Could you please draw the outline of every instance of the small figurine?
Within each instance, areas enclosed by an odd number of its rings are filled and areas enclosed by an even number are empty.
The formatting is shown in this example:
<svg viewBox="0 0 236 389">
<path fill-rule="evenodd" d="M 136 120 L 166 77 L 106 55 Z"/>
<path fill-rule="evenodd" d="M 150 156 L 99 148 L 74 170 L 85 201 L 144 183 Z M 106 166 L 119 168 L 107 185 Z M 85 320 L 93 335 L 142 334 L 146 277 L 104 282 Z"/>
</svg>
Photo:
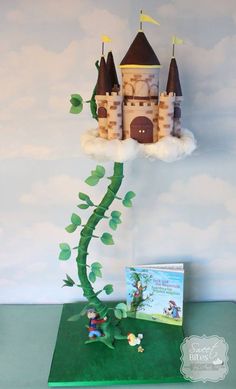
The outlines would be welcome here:
<svg viewBox="0 0 236 389">
<path fill-rule="evenodd" d="M 171 301 L 170 299 L 169 304 L 168 310 L 172 318 L 176 319 L 180 318 L 179 313 L 179 312 L 181 309 L 181 308 L 177 306 L 176 302 L 172 300 Z"/>
<path fill-rule="evenodd" d="M 89 320 L 89 324 L 88 329 L 89 333 L 88 337 L 93 339 L 97 337 L 99 337 L 104 336 L 104 335 L 101 330 L 97 328 L 97 325 L 104 323 L 107 319 L 107 317 L 105 317 L 102 319 L 100 319 L 98 314 L 95 309 L 91 308 L 87 310 L 87 316 Z"/>
<path fill-rule="evenodd" d="M 138 334 L 137 338 L 133 333 L 129 333 L 127 337 L 129 345 L 132 346 L 140 345 L 141 343 L 142 338 L 143 340 L 143 334 Z"/>
</svg>

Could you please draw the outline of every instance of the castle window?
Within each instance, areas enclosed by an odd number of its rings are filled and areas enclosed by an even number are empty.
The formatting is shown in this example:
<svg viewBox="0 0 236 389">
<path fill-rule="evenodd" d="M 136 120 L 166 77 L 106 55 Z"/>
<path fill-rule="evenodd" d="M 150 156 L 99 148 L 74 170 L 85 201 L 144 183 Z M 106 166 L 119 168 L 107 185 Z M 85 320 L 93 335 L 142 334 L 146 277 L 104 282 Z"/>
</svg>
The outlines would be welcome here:
<svg viewBox="0 0 236 389">
<path fill-rule="evenodd" d="M 126 83 L 124 87 L 124 95 L 127 96 L 133 96 L 134 94 L 134 89 L 132 84 L 128 83 Z"/>
<path fill-rule="evenodd" d="M 154 84 L 152 84 L 150 88 L 150 96 L 153 97 L 157 97 L 158 95 L 158 85 Z"/>
<path fill-rule="evenodd" d="M 102 107 L 99 107 L 98 110 L 98 118 L 107 118 L 107 112 L 106 108 Z"/>
</svg>

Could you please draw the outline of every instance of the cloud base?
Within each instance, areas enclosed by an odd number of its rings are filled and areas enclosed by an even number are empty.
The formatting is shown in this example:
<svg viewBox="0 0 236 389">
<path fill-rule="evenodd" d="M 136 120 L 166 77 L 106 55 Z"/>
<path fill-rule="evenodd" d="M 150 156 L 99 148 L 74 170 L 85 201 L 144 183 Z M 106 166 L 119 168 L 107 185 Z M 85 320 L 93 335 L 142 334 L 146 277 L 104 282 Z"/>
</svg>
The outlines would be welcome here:
<svg viewBox="0 0 236 389">
<path fill-rule="evenodd" d="M 118 139 L 112 140 L 107 140 L 99 137 L 98 130 L 89 130 L 82 134 L 81 139 L 81 146 L 84 153 L 97 161 L 102 162 L 108 161 L 123 162 L 140 157 L 145 157 L 151 159 L 157 159 L 166 162 L 173 162 L 177 160 L 182 159 L 191 154 L 196 149 L 197 145 L 196 141 L 192 132 L 186 129 L 182 129 L 181 137 L 177 138 L 172 136 L 168 136 L 163 138 L 156 143 L 148 144 L 141 144 L 133 139 L 119 140 Z"/>
</svg>

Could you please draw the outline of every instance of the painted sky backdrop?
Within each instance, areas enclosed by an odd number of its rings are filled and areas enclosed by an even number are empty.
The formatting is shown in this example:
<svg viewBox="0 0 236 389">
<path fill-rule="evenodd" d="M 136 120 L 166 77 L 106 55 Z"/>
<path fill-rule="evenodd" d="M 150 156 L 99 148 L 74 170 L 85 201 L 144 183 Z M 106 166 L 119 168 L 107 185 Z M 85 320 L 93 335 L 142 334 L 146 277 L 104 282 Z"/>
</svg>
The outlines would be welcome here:
<svg viewBox="0 0 236 389">
<path fill-rule="evenodd" d="M 141 159 L 125 164 L 125 179 L 121 194 L 133 189 L 137 194 L 132 211 L 124 209 L 119 205 L 113 208 L 122 210 L 123 223 L 114 234 L 115 247 L 106 247 L 96 241 L 91 245 L 90 258 L 104 263 L 104 278 L 98 283 L 98 287 L 108 282 L 114 284 L 115 293 L 112 297 L 125 297 L 124 268 L 132 264 L 185 261 L 186 267 L 185 299 L 190 300 L 234 300 L 236 295 L 236 177 L 235 173 L 236 153 L 235 109 L 236 103 L 236 29 L 236 0 L 204 0 L 140 1 L 40 0 L 0 1 L 0 131 L 1 135 L 0 150 L 1 207 L 0 212 L 0 302 L 48 303 L 73 301 L 82 298 L 81 291 L 74 288 L 61 288 L 65 273 L 76 278 L 75 262 L 58 263 L 58 243 L 65 241 L 76 243 L 77 237 L 68 235 L 63 229 L 69 222 L 71 213 L 77 211 L 78 191 L 86 191 L 95 201 L 101 198 L 106 182 L 94 188 L 88 188 L 83 182 L 96 163 L 82 154 L 79 143 L 80 133 L 97 125 L 91 118 L 87 107 L 79 117 L 69 114 L 69 97 L 71 93 L 80 93 L 85 99 L 89 98 L 96 81 L 96 70 L 94 64 L 100 54 L 100 34 L 106 34 L 112 38 L 112 47 L 116 64 L 122 59 L 138 29 L 138 13 L 141 8 L 160 22 L 160 26 L 145 24 L 145 32 L 162 65 L 160 76 L 161 89 L 165 88 L 171 52 L 171 36 L 176 35 L 184 39 L 185 44 L 177 47 L 176 53 L 184 97 L 183 116 L 184 127 L 193 131 L 198 141 L 198 150 L 188 159 L 171 164 Z M 113 165 L 108 162 L 105 166 L 109 176 Z M 97 233 L 107 230 L 107 225 L 101 225 Z M 83 211 L 85 219 L 88 215 L 87 211 Z"/>
</svg>

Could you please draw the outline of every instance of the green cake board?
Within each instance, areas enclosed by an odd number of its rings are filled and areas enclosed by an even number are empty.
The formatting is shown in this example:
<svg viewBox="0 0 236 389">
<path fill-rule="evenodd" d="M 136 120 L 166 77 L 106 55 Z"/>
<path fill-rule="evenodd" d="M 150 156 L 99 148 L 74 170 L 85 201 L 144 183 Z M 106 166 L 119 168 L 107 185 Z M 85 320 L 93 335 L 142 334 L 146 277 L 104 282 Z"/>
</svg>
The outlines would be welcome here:
<svg viewBox="0 0 236 389">
<path fill-rule="evenodd" d="M 86 326 L 89 320 L 84 315 L 79 321 L 73 322 L 68 321 L 69 317 L 79 313 L 84 307 L 84 303 L 72 303 L 70 304 L 64 304 L 61 317 L 48 383 L 52 387 L 65 387 L 125 384 L 142 384 L 168 382 L 181 382 L 185 381 L 180 372 L 180 345 L 184 337 L 183 332 L 183 328 L 180 326 L 149 322 L 150 321 L 131 318 L 123 319 L 121 323 L 122 333 L 127 335 L 130 331 L 136 335 L 142 333 L 144 337 L 141 344 L 145 352 L 138 352 L 138 346 L 131 347 L 126 340 L 120 340 L 116 341 L 114 350 L 110 349 L 102 343 L 98 342 L 87 344 L 84 343 L 88 338 Z M 114 306 L 117 304 L 113 302 L 108 306 Z"/>
</svg>

